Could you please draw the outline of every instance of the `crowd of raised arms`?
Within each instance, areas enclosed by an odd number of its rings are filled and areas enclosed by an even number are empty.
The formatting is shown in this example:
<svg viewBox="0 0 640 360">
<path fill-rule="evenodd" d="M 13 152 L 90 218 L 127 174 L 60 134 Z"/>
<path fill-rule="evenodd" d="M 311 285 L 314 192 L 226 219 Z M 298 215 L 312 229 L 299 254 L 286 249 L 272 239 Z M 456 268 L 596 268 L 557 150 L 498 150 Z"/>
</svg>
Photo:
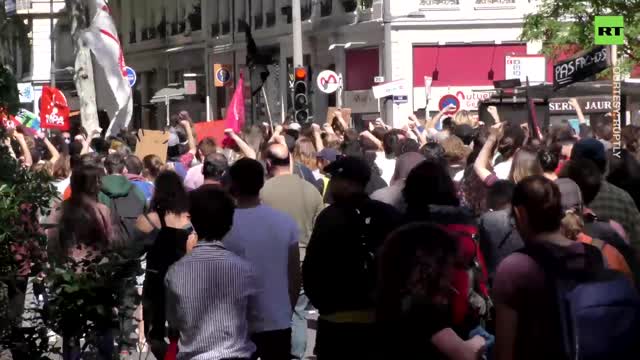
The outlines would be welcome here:
<svg viewBox="0 0 640 360">
<path fill-rule="evenodd" d="M 40 222 L 47 227 L 49 261 L 61 263 L 89 259 L 101 253 L 121 250 L 144 263 L 146 271 L 137 281 L 142 300 L 135 315 L 138 351 L 151 351 L 157 359 L 247 359 L 278 360 L 301 359 L 312 353 L 318 360 L 347 359 L 403 359 L 592 360 L 640 358 L 640 299 L 636 290 L 640 282 L 640 212 L 640 127 L 629 125 L 621 130 L 622 149 L 615 149 L 611 118 L 603 116 L 586 121 L 576 101 L 572 101 L 580 121 L 579 134 L 567 121 L 555 124 L 532 138 L 526 119 L 502 118 L 495 107 L 487 108 L 494 125 L 484 124 L 466 110 L 449 117 L 450 107 L 428 120 L 410 117 L 403 128 L 391 128 L 379 118 L 359 133 L 336 111 L 331 123 L 303 125 L 288 123 L 271 128 L 266 124 L 249 126 L 240 135 L 227 129 L 225 146 L 210 137 L 197 142 L 192 121 L 186 111 L 172 117 L 167 154 L 135 156 L 136 136 L 91 137 L 77 123 L 70 132 L 30 135 L 17 128 L 3 147 L 26 167 L 49 174 L 59 196 Z M 313 308 L 318 314 L 315 349 L 307 349 L 307 314 Z M 65 359 L 73 359 L 74 340 L 65 339 Z M 113 346 L 112 339 L 99 354 L 106 359 Z"/>
</svg>

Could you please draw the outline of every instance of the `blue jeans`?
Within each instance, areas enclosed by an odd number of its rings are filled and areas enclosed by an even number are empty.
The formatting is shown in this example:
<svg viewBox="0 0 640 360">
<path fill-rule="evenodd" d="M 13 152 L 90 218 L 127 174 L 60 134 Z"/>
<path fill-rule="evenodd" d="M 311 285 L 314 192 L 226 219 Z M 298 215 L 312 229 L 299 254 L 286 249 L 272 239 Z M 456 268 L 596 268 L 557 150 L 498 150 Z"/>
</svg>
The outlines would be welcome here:
<svg viewBox="0 0 640 360">
<path fill-rule="evenodd" d="M 307 327 L 306 311 L 309 304 L 309 300 L 305 295 L 303 290 L 301 290 L 297 303 L 295 307 L 292 319 L 292 334 L 291 357 L 292 359 L 299 360 L 303 359 L 306 353 L 307 341 Z"/>
</svg>

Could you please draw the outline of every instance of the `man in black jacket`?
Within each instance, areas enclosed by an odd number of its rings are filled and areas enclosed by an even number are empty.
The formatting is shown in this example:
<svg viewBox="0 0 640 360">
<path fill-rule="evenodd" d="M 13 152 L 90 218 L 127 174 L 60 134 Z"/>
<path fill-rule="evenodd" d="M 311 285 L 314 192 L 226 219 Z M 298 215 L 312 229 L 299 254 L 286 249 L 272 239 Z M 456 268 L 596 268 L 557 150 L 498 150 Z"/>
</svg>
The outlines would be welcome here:
<svg viewBox="0 0 640 360">
<path fill-rule="evenodd" d="M 353 157 L 345 157 L 334 162 L 324 170 L 332 176 L 329 187 L 334 203 L 322 212 L 318 217 L 311 237 L 303 267 L 303 281 L 305 290 L 312 304 L 319 310 L 320 316 L 318 324 L 316 344 L 316 353 L 318 360 L 350 358 L 375 359 L 375 347 L 371 345 L 374 337 L 374 292 L 377 266 L 375 255 L 389 233 L 400 224 L 400 214 L 391 206 L 371 199 L 366 195 L 365 188 L 371 177 L 371 169 L 364 160 Z"/>
</svg>

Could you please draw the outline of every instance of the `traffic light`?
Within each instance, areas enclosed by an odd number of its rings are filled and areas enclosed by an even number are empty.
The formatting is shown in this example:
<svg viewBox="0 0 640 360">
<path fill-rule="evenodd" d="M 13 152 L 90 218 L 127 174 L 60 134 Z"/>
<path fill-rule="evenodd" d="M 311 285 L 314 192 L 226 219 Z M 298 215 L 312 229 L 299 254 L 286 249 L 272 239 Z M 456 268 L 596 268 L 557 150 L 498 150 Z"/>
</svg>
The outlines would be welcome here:
<svg viewBox="0 0 640 360">
<path fill-rule="evenodd" d="M 295 78 L 294 89 L 294 108 L 295 118 L 297 122 L 301 124 L 305 124 L 309 122 L 309 105 L 308 92 L 307 75 L 307 71 L 305 67 L 296 67 L 294 73 Z"/>
</svg>

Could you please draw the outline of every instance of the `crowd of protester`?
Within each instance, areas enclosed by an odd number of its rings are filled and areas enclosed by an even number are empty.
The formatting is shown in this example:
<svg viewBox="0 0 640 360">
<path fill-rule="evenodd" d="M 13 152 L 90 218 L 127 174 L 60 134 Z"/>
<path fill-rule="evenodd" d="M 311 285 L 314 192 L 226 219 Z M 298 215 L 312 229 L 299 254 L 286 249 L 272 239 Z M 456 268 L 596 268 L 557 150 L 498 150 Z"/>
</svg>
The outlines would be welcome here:
<svg viewBox="0 0 640 360">
<path fill-rule="evenodd" d="M 125 249 L 129 257 L 142 259 L 146 272 L 137 280 L 142 302 L 136 314 L 139 351 L 151 351 L 158 360 L 172 354 L 179 359 L 303 359 L 309 351 L 320 359 L 606 359 L 639 357 L 637 336 L 640 332 L 640 302 L 636 288 L 639 282 L 640 205 L 640 127 L 629 125 L 622 130 L 622 150 L 613 149 L 614 138 L 609 118 L 586 121 L 579 110 L 580 134 L 567 122 L 555 124 L 533 137 L 526 119 L 503 119 L 495 107 L 488 108 L 493 124 L 484 124 L 466 110 L 449 117 L 450 107 L 430 119 L 409 118 L 403 128 L 392 128 L 379 119 L 359 133 L 337 110 L 331 123 L 307 125 L 291 123 L 271 129 L 265 124 L 252 126 L 241 135 L 227 129 L 230 146 L 208 137 L 197 143 L 189 115 L 183 112 L 173 118 L 165 163 L 158 154 L 135 157 L 135 137 L 92 138 L 78 127 L 68 132 L 31 137 L 16 130 L 7 148 L 27 167 L 48 173 L 60 197 L 51 204 L 52 214 L 42 220 L 48 229 L 50 259 L 86 259 L 112 249 Z M 307 350 L 307 310 L 318 309 L 316 348 Z"/>
</svg>

